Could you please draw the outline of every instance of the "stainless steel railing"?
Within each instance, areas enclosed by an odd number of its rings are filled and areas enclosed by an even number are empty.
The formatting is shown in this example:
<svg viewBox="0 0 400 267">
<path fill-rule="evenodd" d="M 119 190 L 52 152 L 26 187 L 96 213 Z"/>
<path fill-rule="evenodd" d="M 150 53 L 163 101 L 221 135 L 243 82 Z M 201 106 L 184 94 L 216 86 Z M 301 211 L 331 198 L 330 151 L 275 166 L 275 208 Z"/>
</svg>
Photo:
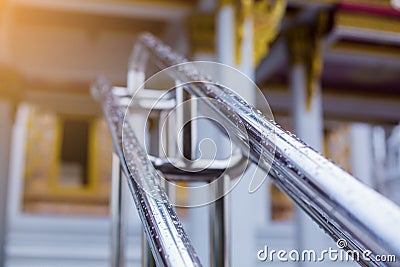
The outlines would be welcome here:
<svg viewBox="0 0 400 267">
<path fill-rule="evenodd" d="M 128 123 L 124 123 L 124 115 L 126 106 L 122 105 L 117 97 L 112 93 L 112 88 L 104 79 L 100 79 L 92 88 L 92 94 L 102 103 L 103 111 L 108 123 L 113 140 L 115 152 L 119 159 L 120 168 L 126 177 L 137 209 L 148 241 L 150 245 L 151 251 L 157 266 L 202 266 L 177 215 L 174 208 L 170 203 L 165 193 L 160 184 L 159 178 L 141 145 L 139 143 L 131 127 Z M 114 264 L 118 266 L 123 266 L 121 257 L 117 255 L 118 262 Z M 151 194 L 145 191 L 148 189 L 151 190 Z"/>
<path fill-rule="evenodd" d="M 232 126 L 232 131 L 238 138 L 238 145 L 250 153 L 250 159 L 268 172 L 273 182 L 293 200 L 334 240 L 343 239 L 347 241 L 346 250 L 356 250 L 362 253 L 367 250 L 372 252 L 366 257 L 360 258 L 359 263 L 365 266 L 380 266 L 385 264 L 375 260 L 376 255 L 395 255 L 400 258 L 400 208 L 344 171 L 290 133 L 283 129 L 256 109 L 248 104 L 239 96 L 229 90 L 207 82 L 192 82 L 190 81 L 207 80 L 192 64 L 183 64 L 180 68 L 171 69 L 170 74 L 173 78 L 187 84 L 184 89 L 194 96 L 203 98 L 208 107 L 220 115 L 222 119 Z M 144 185 L 159 192 L 161 201 L 148 197 L 133 179 L 128 179 L 141 218 L 156 261 L 161 265 L 172 266 L 193 266 L 201 265 L 180 223 L 174 224 L 176 214 L 164 194 L 154 173 L 148 172 L 150 163 L 135 139 L 135 135 L 128 125 L 122 125 L 123 111 L 111 94 L 103 93 L 110 90 L 98 88 L 95 94 L 102 99 L 104 110 L 113 134 L 116 150 L 120 157 L 126 177 L 135 176 L 145 180 L 141 181 Z M 137 73 L 144 73 L 147 61 L 151 58 L 160 70 L 187 61 L 149 34 L 144 34 L 139 38 L 134 50 L 130 68 Z M 121 133 L 129 140 L 127 158 L 122 154 Z M 244 135 L 248 136 L 248 142 L 240 141 Z M 211 100 L 216 100 L 220 105 L 215 105 Z M 235 127 L 239 122 L 244 128 Z M 138 170 L 132 174 L 129 169 Z M 159 239 L 154 239 L 154 234 L 158 235 Z M 162 223 L 161 228 L 158 222 Z"/>
</svg>

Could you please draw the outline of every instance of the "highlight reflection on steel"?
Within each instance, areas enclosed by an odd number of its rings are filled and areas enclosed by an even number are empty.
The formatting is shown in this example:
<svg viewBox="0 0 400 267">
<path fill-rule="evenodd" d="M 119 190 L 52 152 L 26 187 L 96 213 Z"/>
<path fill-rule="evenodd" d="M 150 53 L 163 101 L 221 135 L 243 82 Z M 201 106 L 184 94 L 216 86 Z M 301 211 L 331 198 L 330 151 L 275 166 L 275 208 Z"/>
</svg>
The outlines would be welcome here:
<svg viewBox="0 0 400 267">
<path fill-rule="evenodd" d="M 99 79 L 96 84 L 92 87 L 92 93 L 95 98 L 102 103 L 104 113 L 108 123 L 113 140 L 116 153 L 121 161 L 121 168 L 127 178 L 128 176 L 128 183 L 138 211 L 157 266 L 202 266 L 192 245 L 173 207 L 169 202 L 168 199 L 160 185 L 159 178 L 152 165 L 128 123 L 123 123 L 125 108 L 119 104 L 118 100 L 112 93 L 111 86 L 103 79 Z M 124 148 L 126 157 L 124 157 L 122 146 L 122 136 L 124 136 Z M 143 186 L 152 190 L 151 195 L 144 191 Z"/>
<path fill-rule="evenodd" d="M 373 253 L 366 259 L 360 257 L 359 265 L 368 266 L 385 266 L 390 263 L 377 262 L 374 256 L 395 254 L 400 259 L 400 208 L 378 193 L 368 187 L 308 146 L 292 134 L 284 130 L 274 122 L 267 118 L 256 109 L 248 104 L 239 96 L 227 89 L 208 83 L 197 82 L 188 84 L 186 88 L 192 94 L 199 97 L 209 98 L 217 101 L 221 104 L 217 107 L 210 102 L 207 107 L 215 110 L 225 120 L 230 121 L 234 126 L 239 120 L 246 128 L 246 132 L 235 131 L 237 136 L 249 135 L 249 144 L 243 142 L 242 146 L 249 146 L 250 152 L 250 159 L 261 167 L 268 170 L 268 164 L 272 164 L 269 174 L 276 185 L 281 189 L 293 200 L 329 235 L 335 240 L 342 239 L 347 240 L 347 250 L 358 250 L 361 256 L 364 250 L 369 250 Z M 176 64 L 182 64 L 182 68 L 174 68 L 169 75 L 175 79 L 184 82 L 198 81 L 201 75 L 194 66 L 189 63 L 179 55 L 173 53 L 170 48 L 164 45 L 157 39 L 149 34 L 145 34 L 140 37 L 135 49 L 131 63 L 131 67 L 138 73 L 144 73 L 146 62 L 151 58 L 160 70 Z"/>
</svg>

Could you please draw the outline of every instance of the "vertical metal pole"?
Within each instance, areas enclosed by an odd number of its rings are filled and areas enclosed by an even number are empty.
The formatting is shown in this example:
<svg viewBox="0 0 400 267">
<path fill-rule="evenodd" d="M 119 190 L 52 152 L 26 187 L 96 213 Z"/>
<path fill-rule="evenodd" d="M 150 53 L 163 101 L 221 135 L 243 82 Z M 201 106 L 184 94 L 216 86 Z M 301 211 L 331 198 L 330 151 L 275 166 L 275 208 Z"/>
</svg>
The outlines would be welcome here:
<svg viewBox="0 0 400 267">
<path fill-rule="evenodd" d="M 226 267 L 230 266 L 230 241 L 229 206 L 229 196 L 223 196 L 210 205 L 210 236 L 211 234 L 210 243 L 210 267 Z M 229 177 L 225 175 L 219 178 L 216 183 L 216 187 L 213 193 L 220 196 L 224 193 L 224 189 L 229 185 Z"/>
<path fill-rule="evenodd" d="M 152 113 L 149 119 L 151 120 L 152 126 L 149 131 L 150 139 L 150 146 L 149 150 L 152 155 L 156 156 L 160 156 L 160 151 L 161 133 L 161 128 L 159 122 L 161 117 L 156 113 Z M 142 267 L 154 267 L 156 266 L 154 258 L 150 247 L 146 238 L 146 235 L 143 229 L 142 234 L 142 245 L 141 243 L 142 250 L 141 261 Z"/>
<path fill-rule="evenodd" d="M 138 140 L 145 146 L 145 134 L 150 134 L 150 146 L 149 148 L 152 155 L 158 155 L 159 140 L 158 137 L 158 125 L 159 124 L 155 123 L 153 129 L 150 129 L 149 132 L 143 130 L 146 128 L 146 120 L 148 120 L 148 112 L 149 111 L 145 110 L 138 109 L 131 113 L 128 119 L 132 122 L 134 132 L 137 136 Z M 142 251 L 141 255 L 142 259 L 141 258 L 141 263 L 143 267 L 150 267 L 155 266 L 155 264 L 151 250 L 149 246 L 143 229 L 141 237 L 141 247 Z M 137 77 L 134 75 L 139 75 L 139 78 L 142 73 L 139 72 L 132 76 L 132 78 Z M 150 117 L 152 117 L 157 114 L 152 113 Z"/>
<path fill-rule="evenodd" d="M 194 101 L 191 100 L 191 94 L 186 91 L 181 85 L 176 88 L 176 101 L 177 105 L 176 114 L 176 121 L 178 137 L 177 143 L 178 147 L 182 149 L 182 155 L 177 156 L 184 162 L 188 163 L 195 158 L 193 146 L 196 143 L 195 138 L 196 138 L 195 131 L 195 123 L 193 119 L 196 113 L 197 106 Z M 166 188 L 168 193 L 173 194 L 172 189 Z M 176 84 L 179 84 L 179 81 L 176 81 Z"/>
<path fill-rule="evenodd" d="M 156 266 L 154 258 L 151 251 L 150 247 L 146 238 L 146 235 L 144 231 L 142 231 L 142 248 L 141 263 L 143 267 L 154 267 Z"/>
<path fill-rule="evenodd" d="M 158 157 L 166 157 L 170 156 L 175 155 L 176 149 L 174 146 L 176 135 L 174 135 L 176 128 L 176 123 L 174 114 L 170 114 L 169 110 L 165 111 L 161 111 L 159 117 L 158 125 L 159 129 L 159 135 L 158 133 L 159 142 Z M 176 203 L 176 192 L 175 187 L 164 181 L 163 186 L 167 195 L 171 203 Z"/>
<path fill-rule="evenodd" d="M 114 153 L 112 155 L 112 180 L 111 203 L 111 267 L 122 267 L 125 265 L 124 256 L 124 237 L 125 229 L 123 209 L 122 180 L 122 176 L 119 157 Z"/>
<path fill-rule="evenodd" d="M 196 143 L 193 139 L 194 135 L 192 130 L 194 121 L 193 123 L 192 119 L 195 111 L 192 108 L 193 103 L 191 100 L 191 95 L 181 86 L 176 89 L 177 107 L 178 105 L 177 112 L 177 120 L 178 132 L 181 131 L 181 135 L 179 135 L 180 141 L 178 139 L 179 145 L 182 149 L 182 160 L 185 161 L 191 160 L 194 158 L 193 151 L 193 143 Z"/>
</svg>

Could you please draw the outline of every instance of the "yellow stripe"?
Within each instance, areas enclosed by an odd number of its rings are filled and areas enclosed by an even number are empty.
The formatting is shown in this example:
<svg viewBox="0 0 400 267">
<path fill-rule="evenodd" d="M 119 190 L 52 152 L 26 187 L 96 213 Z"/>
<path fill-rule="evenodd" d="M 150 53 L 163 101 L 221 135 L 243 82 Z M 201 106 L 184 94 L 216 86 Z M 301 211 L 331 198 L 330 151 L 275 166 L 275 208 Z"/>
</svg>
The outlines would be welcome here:
<svg viewBox="0 0 400 267">
<path fill-rule="evenodd" d="M 337 25 L 350 27 L 364 29 L 379 31 L 384 32 L 396 33 L 400 33 L 400 20 L 398 19 L 379 16 L 380 17 L 376 16 L 364 14 L 356 14 L 348 12 L 339 12 L 336 16 Z"/>
</svg>

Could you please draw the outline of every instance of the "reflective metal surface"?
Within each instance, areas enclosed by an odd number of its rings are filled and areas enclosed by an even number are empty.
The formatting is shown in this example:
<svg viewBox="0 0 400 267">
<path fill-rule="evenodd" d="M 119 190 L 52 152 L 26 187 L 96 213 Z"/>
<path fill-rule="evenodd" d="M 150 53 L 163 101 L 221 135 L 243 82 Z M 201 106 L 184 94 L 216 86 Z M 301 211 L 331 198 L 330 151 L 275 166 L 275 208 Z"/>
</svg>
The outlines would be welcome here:
<svg viewBox="0 0 400 267">
<path fill-rule="evenodd" d="M 163 176 L 172 181 L 195 182 L 203 181 L 208 182 L 215 180 L 223 174 L 227 175 L 232 178 L 239 177 L 245 170 L 248 160 L 240 154 L 235 154 L 228 160 L 209 160 L 199 159 L 189 165 L 182 161 L 172 158 L 157 158 L 153 156 L 148 156 L 155 168 L 163 173 Z M 184 170 L 189 168 L 193 171 L 189 173 Z M 209 166 L 206 168 L 203 166 Z"/>
<path fill-rule="evenodd" d="M 230 230 L 230 205 L 229 196 L 226 195 L 218 199 L 210 204 L 210 262 L 210 266 L 228 267 L 231 266 L 230 243 L 231 239 Z M 216 190 L 219 191 L 219 195 L 224 191 L 224 187 L 226 187 L 226 184 L 230 182 L 230 178 L 226 175 L 224 175 L 223 178 L 217 181 L 218 184 Z"/>
<path fill-rule="evenodd" d="M 125 267 L 125 260 L 123 247 L 125 241 L 124 237 L 125 231 L 125 215 L 123 211 L 123 203 L 122 180 L 122 175 L 120 165 L 120 160 L 118 156 L 114 152 L 112 155 L 112 176 L 111 180 L 112 184 L 112 188 L 110 204 L 111 208 L 111 221 L 112 225 L 111 234 L 111 267 Z"/>
<path fill-rule="evenodd" d="M 157 266 L 202 266 L 193 247 L 192 246 L 173 207 L 170 203 L 159 183 L 159 178 L 152 165 L 128 123 L 123 124 L 125 108 L 121 107 L 119 101 L 113 94 L 110 85 L 103 79 L 99 79 L 96 84 L 92 87 L 92 93 L 95 98 L 102 103 L 104 113 L 108 123 L 113 140 L 115 150 L 121 162 L 121 168 L 123 172 L 128 179 L 128 183 L 143 225 L 145 232 L 148 241 Z M 124 157 L 122 143 L 124 147 L 126 157 Z M 151 195 L 150 195 L 146 189 L 151 190 Z"/>
<path fill-rule="evenodd" d="M 250 158 L 262 168 L 268 170 L 268 164 L 272 164 L 269 174 L 273 181 L 293 200 L 328 234 L 335 240 L 344 239 L 348 242 L 345 249 L 357 250 L 361 253 L 366 250 L 373 251 L 368 259 L 360 259 L 360 264 L 367 266 L 380 266 L 386 263 L 376 262 L 374 257 L 379 254 L 384 255 L 394 254 L 400 257 L 400 208 L 344 171 L 290 133 L 284 130 L 278 125 L 264 116 L 261 112 L 249 105 L 239 96 L 227 89 L 204 82 L 193 82 L 184 87 L 193 95 L 214 100 L 221 104 L 217 106 L 210 102 L 208 104 L 209 108 L 220 114 L 223 119 L 230 122 L 240 141 L 242 136 L 249 136 L 249 143 L 242 142 L 242 146 L 250 149 Z M 135 50 L 131 67 L 138 73 L 142 72 L 147 60 L 151 58 L 160 69 L 186 62 L 184 58 L 172 52 L 170 48 L 166 46 L 149 34 L 141 35 Z M 191 64 L 184 64 L 182 67 L 171 71 L 171 76 L 180 81 L 185 82 L 198 81 L 201 74 Z M 234 126 L 238 123 L 245 125 L 245 132 Z"/>
</svg>

